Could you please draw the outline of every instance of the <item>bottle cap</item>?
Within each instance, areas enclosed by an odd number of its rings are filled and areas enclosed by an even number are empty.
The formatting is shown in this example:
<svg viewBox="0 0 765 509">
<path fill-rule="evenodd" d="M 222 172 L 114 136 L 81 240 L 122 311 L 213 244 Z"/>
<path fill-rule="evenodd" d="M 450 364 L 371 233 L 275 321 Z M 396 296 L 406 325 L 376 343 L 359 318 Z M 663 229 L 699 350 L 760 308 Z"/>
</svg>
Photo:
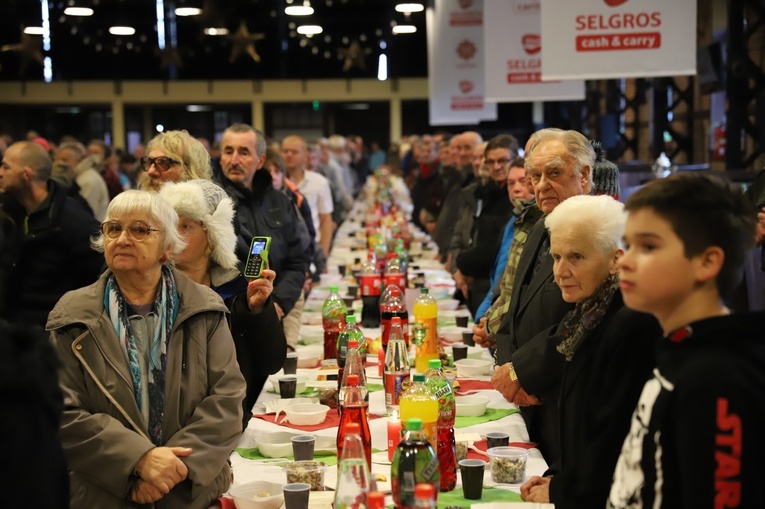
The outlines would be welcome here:
<svg viewBox="0 0 765 509">
<path fill-rule="evenodd" d="M 330 292 L 333 293 L 337 293 L 338 291 L 338 287 L 336 286 L 330 286 Z"/>
<path fill-rule="evenodd" d="M 421 287 L 420 293 L 423 294 L 428 294 L 429 292 L 428 288 L 423 287 L 422 289 Z"/>
<path fill-rule="evenodd" d="M 425 380 L 425 374 L 419 373 L 413 375 L 413 381 L 416 382 L 424 382 Z"/>
<path fill-rule="evenodd" d="M 428 365 L 429 369 L 434 369 L 439 370 L 442 366 L 440 359 L 431 359 L 428 361 Z M 349 345 L 350 347 L 350 343 L 349 341 Z"/>
<path fill-rule="evenodd" d="M 354 374 L 352 375 L 348 375 L 346 381 L 348 386 L 353 386 L 357 387 L 359 384 L 359 376 Z"/>
<path fill-rule="evenodd" d="M 346 424 L 345 429 L 347 434 L 360 434 L 360 427 L 359 423 L 353 422 L 351 423 Z"/>
<path fill-rule="evenodd" d="M 399 323 L 397 324 L 401 324 L 401 318 L 397 316 L 391 319 L 391 323 L 394 324 Z"/>
<path fill-rule="evenodd" d="M 422 430 L 422 419 L 418 418 L 411 418 L 406 421 L 406 429 L 412 431 L 417 431 Z"/>
<path fill-rule="evenodd" d="M 423 483 L 418 483 L 415 488 L 415 499 L 426 500 L 430 500 L 434 498 L 435 494 L 435 490 L 433 484 Z"/>
<path fill-rule="evenodd" d="M 359 341 L 357 340 L 349 340 L 348 343 L 348 348 L 351 349 L 358 349 L 359 345 Z"/>
<path fill-rule="evenodd" d="M 346 316 L 346 322 L 349 323 L 354 323 L 356 322 L 356 318 L 355 315 L 351 314 Z"/>
<path fill-rule="evenodd" d="M 367 505 L 368 509 L 384 509 L 384 504 L 385 494 L 381 492 L 372 492 L 367 495 Z"/>
</svg>

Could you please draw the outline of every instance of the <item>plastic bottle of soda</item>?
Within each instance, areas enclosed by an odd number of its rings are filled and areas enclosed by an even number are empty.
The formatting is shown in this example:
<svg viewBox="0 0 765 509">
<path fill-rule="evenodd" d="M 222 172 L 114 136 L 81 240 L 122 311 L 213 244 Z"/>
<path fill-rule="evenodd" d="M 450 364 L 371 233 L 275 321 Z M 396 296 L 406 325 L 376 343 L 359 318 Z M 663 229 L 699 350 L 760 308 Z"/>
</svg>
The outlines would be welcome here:
<svg viewBox="0 0 765 509">
<path fill-rule="evenodd" d="M 413 306 L 414 320 L 414 325 L 412 333 L 416 347 L 415 368 L 418 373 L 425 373 L 428 369 L 428 363 L 430 359 L 438 359 L 438 343 L 437 316 L 438 310 L 436 301 L 430 296 L 427 288 L 421 288 L 421 294 L 416 300 Z"/>
<path fill-rule="evenodd" d="M 359 379 L 358 375 L 350 375 L 347 380 L 348 385 L 344 395 L 344 410 L 339 423 L 337 439 L 338 458 L 342 458 L 345 438 L 349 431 L 349 425 L 356 423 L 359 427 L 358 433 L 359 433 L 364 451 L 367 467 L 371 472 L 371 434 L 365 409 L 363 398 L 359 386 Z"/>
<path fill-rule="evenodd" d="M 340 414 L 342 417 L 344 397 L 347 388 L 349 376 L 356 375 L 359 377 L 358 387 L 361 392 L 365 407 L 368 412 L 368 391 L 364 359 L 359 347 L 360 344 L 354 333 L 356 331 L 351 331 L 351 337 L 348 342 L 347 354 L 344 368 L 341 374 L 339 371 L 339 388 L 338 392 L 339 408 Z"/>
<path fill-rule="evenodd" d="M 439 410 L 437 438 L 437 454 L 439 459 L 440 479 L 440 491 L 452 491 L 456 485 L 456 462 L 454 429 L 455 417 L 455 403 L 452 385 L 443 373 L 440 359 L 430 359 L 429 364 L 429 370 L 426 374 L 426 387 L 431 391 L 438 402 Z"/>
<path fill-rule="evenodd" d="M 404 293 L 404 287 L 400 287 L 394 284 L 387 286 L 380 299 L 381 338 L 383 348 L 387 350 L 389 340 L 391 321 L 393 317 L 399 317 L 401 321 L 404 336 L 403 338 L 408 346 L 408 326 L 409 322 Z"/>
<path fill-rule="evenodd" d="M 336 491 L 334 502 L 334 509 L 359 509 L 367 506 L 367 498 L 370 488 L 370 472 L 366 456 L 365 446 L 361 434 L 361 427 L 359 423 L 353 422 L 347 425 L 343 439 L 342 452 L 339 457 Z"/>
<path fill-rule="evenodd" d="M 393 415 L 398 413 L 399 402 L 405 383 L 409 379 L 410 373 L 410 367 L 408 357 L 406 344 L 403 337 L 401 322 L 400 317 L 393 317 L 391 324 L 391 331 L 385 361 L 384 378 L 385 398 L 386 408 L 388 415 Z"/>
<path fill-rule="evenodd" d="M 439 479 L 438 458 L 432 446 L 422 434 L 422 421 L 418 418 L 411 418 L 406 423 L 407 432 L 395 452 L 391 465 L 391 480 L 393 500 L 397 508 L 413 509 L 415 501 L 415 488 L 417 484 L 422 483 L 430 484 L 435 487 L 439 485 Z"/>
<path fill-rule="evenodd" d="M 397 286 L 402 289 L 407 287 L 407 275 L 404 267 L 402 267 L 402 261 L 400 257 L 394 253 L 394 256 L 389 259 L 386 263 L 383 278 L 383 287 L 386 288 L 392 284 Z"/>
<path fill-rule="evenodd" d="M 362 312 L 362 327 L 376 328 L 380 326 L 380 316 L 379 301 L 381 290 L 381 278 L 380 273 L 376 268 L 374 253 L 370 251 L 368 254 L 367 260 L 362 267 L 360 278 L 361 292 L 363 305 Z"/>
<path fill-rule="evenodd" d="M 404 426 L 410 418 L 417 417 L 421 422 L 421 428 L 424 436 L 431 444 L 434 450 L 437 450 L 438 403 L 431 391 L 425 386 L 425 374 L 418 373 L 413 375 L 413 381 L 410 386 L 401 393 L 399 401 L 399 406 L 401 421 Z"/>
<path fill-rule="evenodd" d="M 345 317 L 347 313 L 347 308 L 344 301 L 339 295 L 337 286 L 330 286 L 330 294 L 323 304 L 322 311 L 322 322 L 324 333 L 324 359 L 330 359 L 337 358 L 337 342 L 340 331 L 345 326 Z"/>
</svg>

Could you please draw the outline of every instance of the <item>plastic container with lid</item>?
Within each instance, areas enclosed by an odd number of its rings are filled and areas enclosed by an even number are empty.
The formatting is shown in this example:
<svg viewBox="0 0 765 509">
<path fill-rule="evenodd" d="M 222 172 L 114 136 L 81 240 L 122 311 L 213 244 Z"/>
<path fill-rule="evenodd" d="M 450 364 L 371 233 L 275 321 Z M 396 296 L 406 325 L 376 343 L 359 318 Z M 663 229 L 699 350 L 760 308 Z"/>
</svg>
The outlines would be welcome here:
<svg viewBox="0 0 765 509">
<path fill-rule="evenodd" d="M 517 447 L 504 446 L 491 448 L 487 450 L 490 460 L 490 467 L 493 482 L 500 484 L 516 484 L 524 481 L 527 461 L 529 456 L 529 451 L 525 449 Z"/>
</svg>

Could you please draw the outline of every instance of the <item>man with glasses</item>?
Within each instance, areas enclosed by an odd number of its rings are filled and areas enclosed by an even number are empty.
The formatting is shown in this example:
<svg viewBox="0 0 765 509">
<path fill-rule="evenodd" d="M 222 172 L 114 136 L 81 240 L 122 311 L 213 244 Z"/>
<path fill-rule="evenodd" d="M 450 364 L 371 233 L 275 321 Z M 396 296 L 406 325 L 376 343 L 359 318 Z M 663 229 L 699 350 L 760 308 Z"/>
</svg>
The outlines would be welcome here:
<svg viewBox="0 0 765 509">
<path fill-rule="evenodd" d="M 221 141 L 221 165 L 223 173 L 221 184 L 235 202 L 237 213 L 237 230 L 247 246 L 253 236 L 271 236 L 271 243 L 269 257 L 269 267 L 277 273 L 272 296 L 280 319 L 290 312 L 301 297 L 309 261 L 307 254 L 310 241 L 305 224 L 300 221 L 295 207 L 287 196 L 273 187 L 271 175 L 267 169 L 262 169 L 266 158 L 266 143 L 263 133 L 246 124 L 234 124 L 224 131 Z M 289 337 L 297 334 L 285 329 L 289 345 L 295 344 L 297 339 Z M 246 262 L 246 252 L 239 256 Z"/>
<path fill-rule="evenodd" d="M 49 312 L 64 293 L 93 283 L 101 272 L 103 256 L 90 248 L 90 236 L 98 233 L 99 223 L 76 201 L 68 196 L 65 189 L 50 179 L 52 162 L 47 152 L 37 144 L 25 141 L 13 144 L 5 152 L 0 170 L 1 213 L 12 219 L 13 229 L 0 246 L 0 288 L 2 292 L 0 303 L 0 316 L 12 321 L 45 325 Z"/>
</svg>

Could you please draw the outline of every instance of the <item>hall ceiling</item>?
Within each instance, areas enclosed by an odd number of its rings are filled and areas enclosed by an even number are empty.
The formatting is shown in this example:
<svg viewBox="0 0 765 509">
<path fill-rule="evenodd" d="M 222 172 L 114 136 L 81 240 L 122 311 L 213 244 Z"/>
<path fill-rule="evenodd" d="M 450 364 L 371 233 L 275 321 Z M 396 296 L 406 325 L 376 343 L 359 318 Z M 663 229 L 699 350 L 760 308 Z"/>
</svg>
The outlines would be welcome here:
<svg viewBox="0 0 765 509">
<path fill-rule="evenodd" d="M 255 79 L 292 79 L 377 77 L 379 53 L 386 53 L 389 77 L 422 77 L 427 75 L 425 12 L 413 13 L 408 20 L 394 9 L 396 0 L 310 0 L 315 13 L 310 16 L 287 16 L 284 11 L 290 0 L 180 0 L 164 2 L 166 50 L 159 50 L 157 26 L 157 0 L 53 0 L 48 3 L 51 32 L 51 50 L 41 55 L 52 57 L 52 80 Z M 0 0 L 0 81 L 42 81 L 44 72 L 37 51 L 42 49 L 42 36 L 22 34 L 22 26 L 42 26 L 41 3 L 37 0 Z M 171 23 L 175 7 L 199 7 L 204 9 L 201 16 L 175 17 L 176 50 L 170 49 Z M 91 7 L 95 13 L 89 17 L 66 16 L 63 11 L 68 6 Z M 297 25 L 314 24 L 322 26 L 323 32 L 310 38 L 296 33 Z M 115 24 L 135 27 L 136 33 L 130 36 L 114 36 L 107 30 Z M 416 26 L 417 33 L 392 35 L 391 25 L 406 23 Z M 205 35 L 203 29 L 210 26 L 227 28 L 229 37 Z M 248 51 L 247 32 L 252 38 L 260 62 L 256 62 Z M 243 22 L 246 32 L 234 38 Z M 294 0 L 294 5 L 302 5 L 303 0 Z"/>
</svg>

